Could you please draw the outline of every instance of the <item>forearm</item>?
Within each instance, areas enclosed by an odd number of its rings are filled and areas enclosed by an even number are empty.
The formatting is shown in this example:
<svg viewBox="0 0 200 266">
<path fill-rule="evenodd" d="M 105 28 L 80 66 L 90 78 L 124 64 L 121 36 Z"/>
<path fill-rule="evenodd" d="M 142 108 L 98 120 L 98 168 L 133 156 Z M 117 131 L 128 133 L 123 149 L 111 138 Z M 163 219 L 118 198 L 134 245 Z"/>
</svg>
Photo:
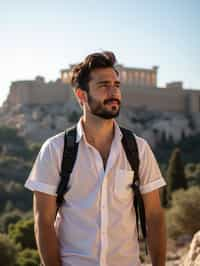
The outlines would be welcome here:
<svg viewBox="0 0 200 266">
<path fill-rule="evenodd" d="M 53 224 L 52 225 L 46 224 L 40 220 L 36 220 L 35 223 L 35 236 L 37 244 L 38 249 L 42 263 L 45 266 L 61 266 L 61 263 L 59 251 L 58 242 Z"/>
<path fill-rule="evenodd" d="M 161 215 L 152 218 L 148 223 L 148 244 L 152 261 L 152 266 L 165 266 L 166 254 L 166 230 L 164 214 L 163 212 Z"/>
</svg>

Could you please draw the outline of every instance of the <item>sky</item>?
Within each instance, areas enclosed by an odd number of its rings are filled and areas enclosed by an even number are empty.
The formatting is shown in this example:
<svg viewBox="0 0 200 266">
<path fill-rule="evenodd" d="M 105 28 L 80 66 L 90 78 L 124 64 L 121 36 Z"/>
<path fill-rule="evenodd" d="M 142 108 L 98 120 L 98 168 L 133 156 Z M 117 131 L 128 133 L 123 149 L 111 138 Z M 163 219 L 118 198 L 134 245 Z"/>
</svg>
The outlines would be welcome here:
<svg viewBox="0 0 200 266">
<path fill-rule="evenodd" d="M 199 14 L 200 6 L 200 0 L 170 0 L 164 1 L 136 0 L 98 0 L 78 0 L 41 0 L 28 1 L 22 0 L 0 0 L 0 105 L 6 99 L 11 83 L 17 80 L 32 80 L 39 75 L 45 77 L 46 81 L 55 80 L 60 77 L 60 70 L 67 68 L 71 64 L 79 62 L 90 53 L 105 50 L 110 50 L 114 52 L 119 63 L 129 67 L 151 68 L 153 66 L 159 66 L 158 75 L 158 86 L 164 86 L 168 82 L 182 80 L 185 88 L 200 89 L 200 18 Z"/>
</svg>

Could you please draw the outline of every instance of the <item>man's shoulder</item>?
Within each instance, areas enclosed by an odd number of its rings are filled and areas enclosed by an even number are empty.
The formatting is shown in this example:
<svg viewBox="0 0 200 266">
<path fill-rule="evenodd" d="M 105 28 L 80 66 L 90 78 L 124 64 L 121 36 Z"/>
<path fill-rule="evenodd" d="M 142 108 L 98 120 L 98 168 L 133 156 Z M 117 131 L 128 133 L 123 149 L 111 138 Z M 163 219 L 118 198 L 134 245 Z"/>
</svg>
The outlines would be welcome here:
<svg viewBox="0 0 200 266">
<path fill-rule="evenodd" d="M 142 137 L 137 135 L 134 131 L 135 130 L 130 130 L 132 129 L 125 127 L 121 127 L 120 125 L 120 128 L 123 128 L 131 132 L 133 136 L 133 138 L 134 136 L 139 149 L 141 149 L 147 145 L 148 144 L 146 140 L 144 140 L 146 139 Z"/>
<path fill-rule="evenodd" d="M 65 132 L 66 131 L 61 131 L 63 132 L 60 132 L 57 134 L 48 138 L 47 141 L 53 143 L 60 142 L 61 140 L 62 139 L 63 139 Z"/>
<path fill-rule="evenodd" d="M 137 135 L 134 133 L 133 134 L 136 140 L 138 146 L 141 148 L 147 145 L 147 140 L 146 142 L 145 138 L 142 137 Z"/>
<path fill-rule="evenodd" d="M 55 135 L 50 137 L 43 143 L 42 148 L 42 149 L 51 148 L 49 149 L 54 149 L 59 150 L 57 149 L 62 149 L 64 144 L 64 137 L 65 131 L 63 131 Z"/>
<path fill-rule="evenodd" d="M 145 138 L 142 137 L 137 135 L 134 131 L 134 130 L 129 129 L 131 128 L 127 128 L 123 127 L 126 129 L 130 131 L 131 131 L 132 134 L 136 141 L 138 149 L 140 159 L 142 159 L 143 156 L 145 152 L 145 150 L 149 148 L 149 145 Z"/>
</svg>

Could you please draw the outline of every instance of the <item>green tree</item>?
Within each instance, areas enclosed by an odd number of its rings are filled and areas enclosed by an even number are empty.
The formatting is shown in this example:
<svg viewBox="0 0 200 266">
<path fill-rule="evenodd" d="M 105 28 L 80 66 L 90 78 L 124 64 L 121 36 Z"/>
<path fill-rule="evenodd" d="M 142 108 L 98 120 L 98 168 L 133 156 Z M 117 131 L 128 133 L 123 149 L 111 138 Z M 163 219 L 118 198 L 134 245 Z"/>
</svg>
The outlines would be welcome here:
<svg viewBox="0 0 200 266">
<path fill-rule="evenodd" d="M 187 182 L 184 171 L 184 166 L 182 161 L 180 149 L 178 148 L 176 148 L 172 153 L 169 161 L 169 165 L 167 170 L 167 174 L 168 188 L 169 198 L 171 198 L 171 194 L 175 191 L 182 188 L 185 189 L 187 188 Z"/>
<path fill-rule="evenodd" d="M 30 192 L 31 191 L 26 190 L 23 185 L 17 182 L 12 181 L 10 182 L 5 182 L 3 185 L 3 183 L 0 179 L 0 192 L 1 190 L 0 197 L 0 212 L 4 211 L 7 212 L 17 208 L 23 211 L 27 211 L 31 209 L 32 203 L 32 196 Z"/>
<path fill-rule="evenodd" d="M 179 147 L 181 147 L 181 149 L 183 152 L 184 157 L 184 161 L 190 162 L 191 163 L 195 163 L 199 162 L 199 155 L 200 143 L 199 138 L 200 140 L 200 135 L 199 133 L 194 135 L 186 137 L 184 140 L 180 140 L 178 144 Z"/>
<path fill-rule="evenodd" d="M 168 139 L 167 140 L 167 145 L 171 147 L 174 147 L 174 139 L 172 135 L 169 135 Z"/>
<path fill-rule="evenodd" d="M 193 176 L 196 170 L 196 164 L 194 163 L 187 163 L 185 166 L 185 173 L 186 177 L 188 177 Z"/>
<path fill-rule="evenodd" d="M 160 144 L 163 146 L 166 146 L 167 142 L 167 139 L 165 131 L 162 131 L 160 140 Z"/>
<path fill-rule="evenodd" d="M 0 259 L 1 265 L 10 266 L 16 265 L 15 264 L 17 254 L 17 250 L 15 244 L 9 239 L 7 235 L 3 234 L 0 234 Z"/>
<path fill-rule="evenodd" d="M 14 210 L 14 206 L 13 201 L 9 200 L 6 200 L 6 202 L 4 208 L 4 212 L 7 212 L 5 213 L 10 212 L 13 210 Z"/>
<path fill-rule="evenodd" d="M 200 188 L 198 187 L 192 187 L 187 190 L 183 190 L 183 189 L 177 191 L 173 193 L 172 198 L 172 208 L 167 211 L 167 224 L 169 236 L 175 238 L 183 234 L 188 234 L 192 235 L 199 230 L 200 226 Z"/>
<path fill-rule="evenodd" d="M 17 131 L 15 128 L 11 128 L 6 126 L 0 126 L 0 143 L 3 143 L 8 142 L 9 144 L 9 140 L 15 143 L 16 142 L 20 141 L 21 139 L 22 141 L 22 138 L 18 136 Z"/>
<path fill-rule="evenodd" d="M 72 123 L 76 123 L 79 119 L 80 117 L 80 113 L 78 113 L 78 112 L 74 110 L 75 111 L 73 111 L 69 114 L 68 121 Z"/>
<path fill-rule="evenodd" d="M 8 232 L 9 237 L 17 244 L 20 244 L 23 249 L 28 248 L 32 249 L 36 249 L 36 246 L 34 234 L 34 223 L 33 218 L 29 218 L 27 219 L 23 219 L 14 224 L 9 225 Z"/>
<path fill-rule="evenodd" d="M 9 199 L 13 202 L 15 207 L 21 210 L 26 211 L 30 209 L 32 205 L 32 193 L 31 195 L 30 191 L 26 190 L 22 184 L 15 182 L 9 182 L 8 186 L 7 187 L 8 199 Z"/>
<path fill-rule="evenodd" d="M 31 168 L 31 165 L 27 162 L 26 162 L 22 159 L 15 157 L 5 156 L 1 156 L 0 159 L 0 179 L 5 181 L 9 181 L 13 180 L 21 183 L 24 183 L 25 179 L 29 173 Z"/>
<path fill-rule="evenodd" d="M 186 164 L 185 169 L 185 175 L 186 173 L 188 187 L 195 186 L 200 186 L 200 164 L 191 163 L 187 163 L 189 164 Z"/>
<path fill-rule="evenodd" d="M 42 145 L 41 143 L 30 143 L 28 146 L 29 151 L 30 153 L 28 159 L 32 161 L 35 160 L 36 157 L 39 152 L 40 149 Z"/>
<path fill-rule="evenodd" d="M 30 249 L 25 249 L 18 254 L 16 266 L 36 266 L 40 265 L 40 260 L 39 255 L 37 251 L 38 250 Z"/>
<path fill-rule="evenodd" d="M 18 210 L 16 209 L 10 212 L 3 213 L 3 214 L 0 219 L 0 228 L 1 232 L 6 233 L 8 233 L 8 227 L 10 224 L 14 224 L 22 218 L 22 213 Z"/>
<path fill-rule="evenodd" d="M 0 210 L 2 210 L 5 205 L 5 203 L 7 199 L 7 194 L 5 184 L 4 182 L 0 180 Z"/>
<path fill-rule="evenodd" d="M 0 141 L 1 153 L 8 155 L 12 155 L 21 157 L 24 154 L 21 152 L 27 149 L 25 140 L 20 136 L 18 134 L 17 130 L 14 128 L 10 128 L 5 126 L 1 126 L 0 129 Z"/>
</svg>

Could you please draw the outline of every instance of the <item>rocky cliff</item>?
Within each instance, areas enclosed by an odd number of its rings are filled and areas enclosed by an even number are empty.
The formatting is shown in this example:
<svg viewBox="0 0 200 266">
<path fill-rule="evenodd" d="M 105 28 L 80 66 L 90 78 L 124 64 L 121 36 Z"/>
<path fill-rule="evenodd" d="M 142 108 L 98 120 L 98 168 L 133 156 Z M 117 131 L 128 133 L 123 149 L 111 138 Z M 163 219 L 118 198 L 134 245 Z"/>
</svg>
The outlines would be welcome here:
<svg viewBox="0 0 200 266">
<path fill-rule="evenodd" d="M 199 266 L 200 264 L 200 231 L 198 231 L 193 237 L 192 242 L 191 242 L 189 250 L 185 256 L 181 259 L 180 264 L 182 266 Z"/>
<path fill-rule="evenodd" d="M 4 125 L 17 128 L 20 134 L 31 140 L 41 142 L 50 136 L 54 135 L 75 123 L 81 115 L 81 111 L 77 103 L 72 102 L 65 104 L 32 105 L 3 106 L 0 110 L 0 126 Z M 189 114 L 179 113 L 165 112 L 151 111 L 140 108 L 126 108 L 122 106 L 120 115 L 117 119 L 120 124 L 132 130 L 137 134 L 144 137 L 154 146 L 159 139 L 163 137 L 163 133 L 166 138 L 172 138 L 176 142 L 180 140 L 183 137 L 194 135 L 200 132 L 200 113 Z"/>
</svg>

